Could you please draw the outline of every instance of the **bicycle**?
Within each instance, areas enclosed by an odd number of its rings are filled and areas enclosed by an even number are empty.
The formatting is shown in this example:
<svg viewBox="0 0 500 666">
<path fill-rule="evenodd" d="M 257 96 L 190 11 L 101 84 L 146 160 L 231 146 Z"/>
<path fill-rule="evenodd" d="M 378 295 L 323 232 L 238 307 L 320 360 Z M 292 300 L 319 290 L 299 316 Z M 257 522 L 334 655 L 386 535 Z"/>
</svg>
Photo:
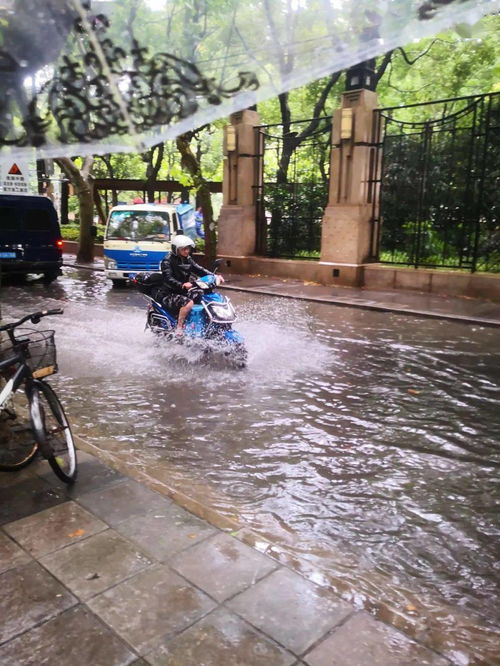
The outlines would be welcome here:
<svg viewBox="0 0 500 666">
<path fill-rule="evenodd" d="M 73 483 L 77 475 L 77 457 L 71 429 L 62 405 L 54 390 L 44 379 L 58 371 L 53 330 L 40 331 L 20 328 L 28 320 L 37 325 L 44 316 L 64 314 L 62 309 L 35 312 L 15 322 L 0 326 L 0 332 L 7 332 L 8 339 L 0 347 L 0 374 L 6 384 L 0 388 L 0 418 L 7 432 L 0 441 L 0 471 L 13 471 L 21 469 L 33 461 L 38 449 L 47 460 L 55 474 L 66 483 Z"/>
</svg>

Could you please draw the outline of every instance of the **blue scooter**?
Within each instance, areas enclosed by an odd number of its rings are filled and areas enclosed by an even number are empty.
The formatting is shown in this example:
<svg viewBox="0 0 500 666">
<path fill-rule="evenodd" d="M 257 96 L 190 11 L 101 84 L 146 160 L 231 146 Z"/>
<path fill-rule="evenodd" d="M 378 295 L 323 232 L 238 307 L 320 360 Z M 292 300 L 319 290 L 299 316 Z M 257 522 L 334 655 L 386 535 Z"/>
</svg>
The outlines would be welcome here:
<svg viewBox="0 0 500 666">
<path fill-rule="evenodd" d="M 236 318 L 235 310 L 229 299 L 216 291 L 217 283 L 215 273 L 197 279 L 187 294 L 195 303 L 186 320 L 184 327 L 184 336 L 180 340 L 188 344 L 199 344 L 205 354 L 221 355 L 232 365 L 238 368 L 245 368 L 247 361 L 247 352 L 243 337 L 231 327 Z M 152 295 L 161 281 L 161 274 L 138 273 L 133 281 L 148 302 L 146 327 L 159 336 L 164 336 L 174 339 L 174 332 L 177 322 L 176 317 L 160 304 Z M 223 260 L 217 260 L 215 271 L 218 267 Z"/>
</svg>

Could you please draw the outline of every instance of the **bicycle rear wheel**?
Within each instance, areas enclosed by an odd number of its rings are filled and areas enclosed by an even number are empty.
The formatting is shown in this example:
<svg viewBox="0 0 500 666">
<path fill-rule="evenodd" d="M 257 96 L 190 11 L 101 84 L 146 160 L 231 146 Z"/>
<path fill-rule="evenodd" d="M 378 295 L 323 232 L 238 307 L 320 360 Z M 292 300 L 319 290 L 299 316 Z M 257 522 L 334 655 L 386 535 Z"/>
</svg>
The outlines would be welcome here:
<svg viewBox="0 0 500 666">
<path fill-rule="evenodd" d="M 32 462 L 37 453 L 38 447 L 30 422 L 28 399 L 24 391 L 18 391 L 0 413 L 0 471 L 16 471 L 22 469 Z"/>
<path fill-rule="evenodd" d="M 40 410 L 44 431 L 44 445 L 41 450 L 46 449 L 45 454 L 50 465 L 56 475 L 66 483 L 73 483 L 77 476 L 77 456 L 71 429 L 63 408 L 55 392 L 50 385 L 42 381 L 36 381 L 35 385 L 38 392 Z"/>
</svg>

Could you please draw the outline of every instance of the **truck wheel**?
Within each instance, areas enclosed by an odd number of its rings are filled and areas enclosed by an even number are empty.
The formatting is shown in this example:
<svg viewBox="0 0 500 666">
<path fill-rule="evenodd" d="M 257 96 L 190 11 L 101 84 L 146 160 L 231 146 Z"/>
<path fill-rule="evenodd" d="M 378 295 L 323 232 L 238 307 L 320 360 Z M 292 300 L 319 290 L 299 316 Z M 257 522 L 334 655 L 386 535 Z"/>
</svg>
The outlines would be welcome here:
<svg viewBox="0 0 500 666">
<path fill-rule="evenodd" d="M 125 287 L 127 281 L 124 279 L 112 279 L 112 284 L 113 288 L 121 288 Z"/>
</svg>

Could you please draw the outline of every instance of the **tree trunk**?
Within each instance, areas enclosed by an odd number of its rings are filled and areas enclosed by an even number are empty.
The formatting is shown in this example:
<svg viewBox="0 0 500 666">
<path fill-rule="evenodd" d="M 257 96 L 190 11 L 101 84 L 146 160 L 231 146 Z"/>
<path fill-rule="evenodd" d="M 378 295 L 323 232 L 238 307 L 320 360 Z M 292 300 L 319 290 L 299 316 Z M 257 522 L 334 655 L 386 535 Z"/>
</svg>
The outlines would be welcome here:
<svg viewBox="0 0 500 666">
<path fill-rule="evenodd" d="M 154 187 L 158 177 L 158 174 L 162 164 L 164 155 L 164 142 L 152 147 L 148 152 L 146 159 L 147 163 L 146 172 L 146 179 L 147 203 L 154 203 L 155 188 Z"/>
<path fill-rule="evenodd" d="M 94 202 L 101 224 L 105 225 L 107 220 L 105 211 L 102 202 L 100 195 L 97 189 L 94 189 Z"/>
<path fill-rule="evenodd" d="M 83 168 L 79 169 L 70 158 L 63 157 L 56 160 L 58 164 L 70 180 L 73 186 L 79 202 L 80 231 L 79 246 L 77 254 L 77 261 L 83 263 L 92 263 L 94 260 L 94 245 L 93 222 L 94 209 L 93 194 L 93 190 L 90 173 L 93 164 L 94 158 L 90 156 L 85 158 Z"/>
<path fill-rule="evenodd" d="M 205 240 L 205 257 L 209 265 L 215 260 L 216 254 L 216 234 L 210 190 L 207 182 L 204 178 L 201 171 L 201 166 L 192 150 L 190 143 L 194 133 L 188 132 L 177 137 L 176 141 L 177 147 L 181 155 L 181 165 L 191 176 L 195 187 L 199 203 L 202 208 L 204 222 Z"/>
<path fill-rule="evenodd" d="M 110 155 L 103 155 L 99 156 L 106 166 L 108 173 L 108 177 L 114 180 L 115 176 L 112 161 L 111 163 Z M 113 188 L 111 191 L 112 205 L 113 207 L 117 205 L 118 199 L 116 189 Z M 106 207 L 108 207 L 108 196 L 106 190 L 105 202 L 106 200 Z"/>
</svg>

